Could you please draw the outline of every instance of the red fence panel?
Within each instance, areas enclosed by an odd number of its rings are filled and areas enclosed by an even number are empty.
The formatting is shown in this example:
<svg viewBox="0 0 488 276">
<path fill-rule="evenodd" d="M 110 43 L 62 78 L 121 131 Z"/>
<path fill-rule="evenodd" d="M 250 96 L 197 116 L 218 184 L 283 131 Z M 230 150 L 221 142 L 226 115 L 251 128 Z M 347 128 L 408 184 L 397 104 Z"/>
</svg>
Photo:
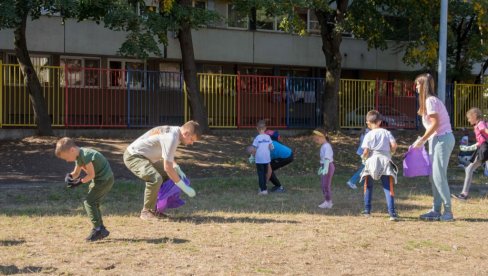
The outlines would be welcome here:
<svg viewBox="0 0 488 276">
<path fill-rule="evenodd" d="M 127 127 L 127 105 L 126 70 L 118 70 L 94 68 L 66 67 L 65 70 L 64 82 L 66 98 L 65 126 L 70 127 Z"/>
<path fill-rule="evenodd" d="M 377 88 L 375 108 L 383 115 L 383 126 L 389 128 L 399 129 L 416 128 L 417 126 L 416 122 L 417 116 L 417 103 L 413 81 L 389 81 L 377 80 Z"/>
<path fill-rule="evenodd" d="M 286 128 L 286 77 L 276 76 L 239 75 L 238 76 L 238 127 L 243 128 L 254 128 L 259 120 L 265 120 L 268 127 L 273 128 Z"/>
</svg>

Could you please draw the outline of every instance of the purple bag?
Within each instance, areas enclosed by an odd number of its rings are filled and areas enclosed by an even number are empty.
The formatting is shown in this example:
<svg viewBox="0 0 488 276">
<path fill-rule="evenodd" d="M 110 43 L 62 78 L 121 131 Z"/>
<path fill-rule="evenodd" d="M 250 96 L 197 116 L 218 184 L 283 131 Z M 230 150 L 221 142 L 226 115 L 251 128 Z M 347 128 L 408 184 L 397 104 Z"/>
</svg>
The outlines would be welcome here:
<svg viewBox="0 0 488 276">
<path fill-rule="evenodd" d="M 177 208 L 185 204 L 185 201 L 180 198 L 181 189 L 176 186 L 174 182 L 170 179 L 163 183 L 160 188 L 157 199 L 156 206 L 156 211 L 160 213 L 164 212 L 166 208 Z M 190 182 L 188 178 L 183 179 L 183 180 L 187 186 L 190 186 Z"/>
<path fill-rule="evenodd" d="M 428 154 L 423 145 L 421 149 L 416 149 L 410 146 L 407 152 L 403 161 L 403 176 L 405 177 L 428 176 L 432 173 L 430 161 Z"/>
</svg>

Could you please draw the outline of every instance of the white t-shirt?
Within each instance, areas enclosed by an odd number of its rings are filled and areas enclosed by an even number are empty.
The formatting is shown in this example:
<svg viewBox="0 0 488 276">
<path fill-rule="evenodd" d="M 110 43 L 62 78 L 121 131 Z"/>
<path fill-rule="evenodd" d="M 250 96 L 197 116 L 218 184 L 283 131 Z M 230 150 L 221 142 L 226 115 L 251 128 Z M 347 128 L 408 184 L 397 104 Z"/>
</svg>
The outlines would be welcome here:
<svg viewBox="0 0 488 276">
<path fill-rule="evenodd" d="M 382 128 L 377 128 L 368 132 L 365 136 L 363 142 L 361 146 L 364 149 L 368 149 L 374 151 L 381 151 L 389 153 L 390 151 L 390 143 L 394 143 L 395 139 L 392 135 L 390 131 Z"/>
<path fill-rule="evenodd" d="M 320 163 L 323 164 L 323 160 L 325 159 L 329 159 L 331 163 L 332 161 L 333 163 L 333 151 L 331 146 L 330 143 L 327 142 L 323 144 L 322 145 L 320 149 Z"/>
<path fill-rule="evenodd" d="M 266 164 L 271 162 L 270 151 L 270 143 L 272 146 L 272 141 L 270 136 L 266 134 L 259 134 L 254 140 L 252 145 L 256 148 L 255 159 L 256 164 Z"/>
<path fill-rule="evenodd" d="M 158 126 L 148 131 L 129 145 L 128 150 L 129 154 L 138 154 L 142 155 L 154 163 L 163 159 L 170 162 L 174 162 L 174 158 L 177 147 L 180 143 L 180 128 L 176 126 Z"/>
</svg>

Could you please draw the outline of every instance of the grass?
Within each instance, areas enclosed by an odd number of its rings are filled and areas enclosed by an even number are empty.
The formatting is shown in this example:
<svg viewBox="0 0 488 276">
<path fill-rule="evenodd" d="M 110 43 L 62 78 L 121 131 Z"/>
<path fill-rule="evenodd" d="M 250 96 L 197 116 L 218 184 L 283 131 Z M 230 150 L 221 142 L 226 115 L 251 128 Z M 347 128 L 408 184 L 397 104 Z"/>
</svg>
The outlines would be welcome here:
<svg viewBox="0 0 488 276">
<path fill-rule="evenodd" d="M 333 190 L 334 209 L 322 210 L 316 207 L 322 200 L 318 178 L 314 175 L 281 177 L 288 193 L 257 197 L 256 177 L 194 179 L 193 184 L 197 191 L 197 197 L 187 200 L 187 205 L 169 212 L 170 219 L 150 224 L 138 218 L 143 196 L 143 184 L 138 182 L 117 182 L 103 206 L 104 220 L 111 234 L 107 239 L 96 243 L 87 244 L 83 241 L 91 227 L 82 206 L 85 189 L 68 190 L 60 183 L 11 187 L 0 192 L 0 273 L 11 274 L 106 275 L 229 275 L 409 275 L 413 274 L 470 275 L 487 275 L 488 245 L 485 241 L 488 217 L 487 195 L 477 193 L 466 203 L 454 202 L 455 223 L 419 222 L 418 215 L 429 209 L 432 200 L 429 186 L 424 178 L 410 179 L 401 178 L 396 188 L 397 209 L 402 219 L 398 222 L 388 221 L 384 196 L 379 184 L 375 185 L 372 219 L 359 216 L 362 205 L 362 190 L 348 190 L 344 183 L 348 175 L 338 174 L 334 177 Z M 459 182 L 463 174 L 456 170 L 451 182 Z"/>
</svg>

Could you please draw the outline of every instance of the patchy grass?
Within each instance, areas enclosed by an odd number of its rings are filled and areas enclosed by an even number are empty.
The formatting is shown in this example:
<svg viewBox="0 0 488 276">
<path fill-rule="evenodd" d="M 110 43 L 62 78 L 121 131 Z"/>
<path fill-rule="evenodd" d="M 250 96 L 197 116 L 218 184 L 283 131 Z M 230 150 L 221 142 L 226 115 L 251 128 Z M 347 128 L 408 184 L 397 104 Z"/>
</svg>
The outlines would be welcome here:
<svg viewBox="0 0 488 276">
<path fill-rule="evenodd" d="M 198 196 L 188 200 L 185 206 L 169 212 L 170 218 L 152 224 L 137 218 L 142 204 L 143 184 L 139 182 L 117 182 L 103 206 L 105 223 L 112 234 L 105 240 L 94 243 L 85 243 L 83 239 L 89 233 L 90 225 L 82 206 L 84 188 L 70 190 L 59 184 L 14 186 L 3 188 L 0 194 L 0 274 L 25 274 L 90 275 L 97 274 L 120 275 L 245 275 L 255 274 L 264 275 L 372 275 L 440 274 L 445 275 L 487 275 L 488 245 L 484 237 L 488 224 L 488 208 L 486 195 L 476 191 L 467 203 L 454 202 L 455 223 L 417 221 L 418 215 L 427 210 L 431 203 L 430 188 L 422 177 L 413 180 L 401 178 L 396 191 L 397 208 L 402 219 L 398 222 L 388 222 L 385 199 L 378 183 L 375 187 L 373 218 L 365 218 L 359 215 L 362 205 L 362 190 L 348 190 L 344 183 L 349 175 L 339 173 L 334 177 L 333 190 L 334 209 L 322 210 L 316 207 L 322 200 L 318 178 L 314 175 L 281 177 L 288 193 L 257 197 L 257 177 L 215 178 L 193 180 Z M 462 175 L 458 172 L 451 178 L 460 179 Z"/>
</svg>

